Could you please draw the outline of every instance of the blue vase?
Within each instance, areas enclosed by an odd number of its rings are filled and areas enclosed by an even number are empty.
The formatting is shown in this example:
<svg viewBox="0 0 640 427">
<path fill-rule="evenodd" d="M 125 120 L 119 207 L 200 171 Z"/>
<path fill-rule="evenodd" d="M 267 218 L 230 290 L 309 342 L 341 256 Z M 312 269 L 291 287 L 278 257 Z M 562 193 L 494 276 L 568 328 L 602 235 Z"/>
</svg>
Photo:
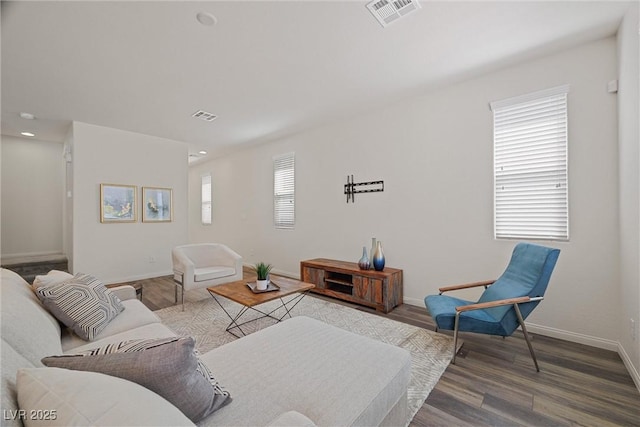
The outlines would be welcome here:
<svg viewBox="0 0 640 427">
<path fill-rule="evenodd" d="M 363 246 L 363 249 L 362 256 L 358 262 L 358 265 L 360 269 L 364 270 L 368 270 L 370 267 L 370 263 L 369 259 L 367 255 L 366 247 Z"/>
<path fill-rule="evenodd" d="M 370 269 L 374 269 L 373 262 L 373 258 L 377 245 L 377 241 L 375 237 L 370 240 L 372 240 L 372 244 L 371 249 L 369 253 L 370 257 L 369 262 L 370 260 Z"/>
<path fill-rule="evenodd" d="M 376 271 L 383 271 L 385 264 L 385 259 L 380 240 L 379 242 L 378 240 L 375 252 L 372 257 L 372 262 L 373 266 Z"/>
</svg>

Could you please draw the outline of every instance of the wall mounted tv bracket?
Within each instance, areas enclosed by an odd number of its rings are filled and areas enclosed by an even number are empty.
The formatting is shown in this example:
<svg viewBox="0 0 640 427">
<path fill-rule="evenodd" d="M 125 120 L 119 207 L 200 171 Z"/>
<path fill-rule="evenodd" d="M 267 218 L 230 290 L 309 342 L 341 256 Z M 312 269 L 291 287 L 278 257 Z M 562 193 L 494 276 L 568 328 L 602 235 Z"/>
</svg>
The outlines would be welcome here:
<svg viewBox="0 0 640 427">
<path fill-rule="evenodd" d="M 355 203 L 354 194 L 359 193 L 365 193 L 380 192 L 384 191 L 384 181 L 373 181 L 367 182 L 355 183 L 353 175 L 347 175 L 347 184 L 344 185 L 344 193 L 347 197 L 346 200 L 348 204 L 350 200 Z M 356 189 L 356 187 L 365 187 L 363 188 Z"/>
</svg>

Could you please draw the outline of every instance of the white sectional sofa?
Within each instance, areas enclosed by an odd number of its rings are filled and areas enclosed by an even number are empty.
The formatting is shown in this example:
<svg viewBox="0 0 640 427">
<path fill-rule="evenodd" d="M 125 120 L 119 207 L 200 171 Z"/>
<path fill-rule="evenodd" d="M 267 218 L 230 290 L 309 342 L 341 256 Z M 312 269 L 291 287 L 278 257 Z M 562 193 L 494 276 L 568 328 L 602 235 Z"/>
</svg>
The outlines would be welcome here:
<svg viewBox="0 0 640 427">
<path fill-rule="evenodd" d="M 295 317 L 200 355 L 200 359 L 214 374 L 219 382 L 231 395 L 232 401 L 200 421 L 202 426 L 293 426 L 403 425 L 407 423 L 407 388 L 410 376 L 410 356 L 407 351 L 348 332 L 306 317 Z M 173 337 L 174 333 L 137 299 L 133 287 L 126 286 L 115 289 L 125 308 L 92 342 L 84 341 L 60 325 L 41 303 L 28 283 L 11 271 L 3 269 L 1 278 L 2 322 L 2 425 L 194 425 L 176 407 L 158 395 L 130 381 L 102 374 L 43 366 L 42 359 L 49 356 L 72 354 L 104 345 L 133 339 Z"/>
</svg>

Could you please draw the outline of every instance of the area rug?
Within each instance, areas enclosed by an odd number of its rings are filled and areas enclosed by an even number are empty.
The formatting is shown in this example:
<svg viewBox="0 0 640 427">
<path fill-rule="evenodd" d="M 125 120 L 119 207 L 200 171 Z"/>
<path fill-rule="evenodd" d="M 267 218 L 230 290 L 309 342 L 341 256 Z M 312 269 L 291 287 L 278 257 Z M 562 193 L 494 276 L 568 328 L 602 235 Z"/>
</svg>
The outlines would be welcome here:
<svg viewBox="0 0 640 427">
<path fill-rule="evenodd" d="M 306 296 L 291 311 L 291 316 L 305 316 L 317 319 L 345 330 L 406 349 L 411 353 L 412 363 L 411 378 L 408 388 L 409 417 L 407 421 L 408 425 L 422 405 L 451 361 L 453 341 L 451 337 L 348 307 L 311 296 Z M 224 331 L 230 319 L 212 298 L 210 297 L 198 301 L 185 303 L 184 312 L 179 305 L 163 309 L 155 312 L 169 328 L 179 335 L 195 337 L 197 349 L 202 353 L 236 339 L 233 335 Z M 243 331 L 248 334 L 274 324 L 276 320 L 265 318 L 243 325 Z M 225 309 L 235 315 L 242 306 L 223 298 L 219 298 Z M 264 311 L 270 311 L 278 305 L 274 302 L 259 306 Z M 256 314 L 246 313 L 242 320 L 258 317 Z M 279 317 L 283 315 L 285 311 L 278 310 L 273 314 Z"/>
</svg>

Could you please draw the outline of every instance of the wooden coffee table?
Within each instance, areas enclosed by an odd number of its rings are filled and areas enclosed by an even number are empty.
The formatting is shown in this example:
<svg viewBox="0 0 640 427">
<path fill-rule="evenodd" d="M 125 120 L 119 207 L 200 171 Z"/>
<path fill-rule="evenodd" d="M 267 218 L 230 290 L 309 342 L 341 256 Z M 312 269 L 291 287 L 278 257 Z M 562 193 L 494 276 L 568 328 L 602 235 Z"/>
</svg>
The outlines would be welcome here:
<svg viewBox="0 0 640 427">
<path fill-rule="evenodd" d="M 241 326 L 265 317 L 269 317 L 279 322 L 287 316 L 291 317 L 290 310 L 316 285 L 281 276 L 271 275 L 271 281 L 281 289 L 267 292 L 255 293 L 248 287 L 247 280 L 237 281 L 215 286 L 209 287 L 207 289 L 211 295 L 224 311 L 231 321 L 225 330 L 238 338 L 242 336 L 246 335 Z M 238 313 L 233 315 L 221 304 L 216 295 L 231 300 L 243 306 Z M 255 307 L 278 298 L 282 304 L 268 312 L 262 311 Z M 261 314 L 261 316 L 239 323 L 240 318 L 249 310 L 257 312 Z M 282 308 L 286 311 L 281 317 L 274 316 L 273 313 Z M 234 329 L 237 329 L 242 335 L 235 334 Z M 285 297 L 293 295 L 293 296 L 285 300 Z"/>
</svg>

